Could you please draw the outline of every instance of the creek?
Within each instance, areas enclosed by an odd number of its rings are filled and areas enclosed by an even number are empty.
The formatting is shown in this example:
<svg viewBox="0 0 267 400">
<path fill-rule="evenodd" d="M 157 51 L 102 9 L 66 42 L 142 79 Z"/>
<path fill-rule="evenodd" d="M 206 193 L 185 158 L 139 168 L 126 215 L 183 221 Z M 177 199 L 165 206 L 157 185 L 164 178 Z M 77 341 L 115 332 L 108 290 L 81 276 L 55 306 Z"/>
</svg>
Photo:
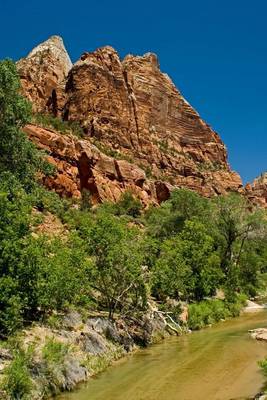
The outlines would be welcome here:
<svg viewBox="0 0 267 400">
<path fill-rule="evenodd" d="M 222 400 L 243 399 L 255 396 L 263 387 L 265 379 L 256 363 L 267 355 L 267 343 L 254 340 L 248 335 L 248 330 L 267 326 L 267 311 L 264 310 L 253 314 L 246 314 L 234 319 L 219 323 L 209 328 L 179 337 L 173 337 L 162 342 L 128 356 L 118 362 L 96 377 L 91 379 L 77 390 L 71 393 L 60 395 L 59 400 Z"/>
</svg>

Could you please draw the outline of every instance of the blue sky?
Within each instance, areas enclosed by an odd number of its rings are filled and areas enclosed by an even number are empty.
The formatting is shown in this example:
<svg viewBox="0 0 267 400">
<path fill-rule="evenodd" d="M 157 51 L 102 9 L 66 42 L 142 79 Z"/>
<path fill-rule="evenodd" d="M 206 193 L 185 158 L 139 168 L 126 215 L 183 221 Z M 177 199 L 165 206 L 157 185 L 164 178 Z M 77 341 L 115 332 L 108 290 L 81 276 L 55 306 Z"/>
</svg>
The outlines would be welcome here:
<svg viewBox="0 0 267 400">
<path fill-rule="evenodd" d="M 245 183 L 267 169 L 266 161 L 267 133 L 267 1 L 263 0 L 200 0 L 180 1 L 160 0 L 111 1 L 105 0 L 64 0 L 28 0 L 20 1 L 0 0 L 0 14 L 1 18 L 0 31 L 1 42 L 0 49 L 0 59 L 10 57 L 15 60 L 25 55 L 37 44 L 55 33 L 61 35 L 72 59 L 77 60 L 81 53 L 108 44 L 114 46 L 122 57 L 129 53 L 140 54 L 151 51 L 158 54 L 162 71 L 168 73 L 182 93 L 201 115 L 220 135 L 227 145 L 231 166 L 240 173 Z"/>
</svg>

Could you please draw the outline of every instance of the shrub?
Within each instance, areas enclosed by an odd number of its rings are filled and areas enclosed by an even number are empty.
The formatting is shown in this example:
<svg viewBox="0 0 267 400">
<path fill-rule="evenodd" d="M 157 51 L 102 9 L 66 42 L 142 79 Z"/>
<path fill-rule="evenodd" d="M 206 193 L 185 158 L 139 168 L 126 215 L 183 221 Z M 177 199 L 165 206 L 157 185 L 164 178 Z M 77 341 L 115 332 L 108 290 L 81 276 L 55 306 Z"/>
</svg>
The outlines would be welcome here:
<svg viewBox="0 0 267 400">
<path fill-rule="evenodd" d="M 199 303 L 189 305 L 189 315 L 188 324 L 189 328 L 193 330 L 197 330 L 202 328 L 215 322 L 217 322 L 228 317 L 235 317 L 239 315 L 242 308 L 244 304 L 246 298 L 243 294 L 236 297 L 235 302 L 230 302 L 226 300 L 209 300 L 203 301 Z"/>
<path fill-rule="evenodd" d="M 119 201 L 115 204 L 114 205 L 114 214 L 119 216 L 123 215 L 127 215 L 131 216 L 135 218 L 141 215 L 142 204 L 141 204 L 140 200 L 136 199 L 132 194 L 131 192 L 125 192 L 121 197 Z"/>
</svg>

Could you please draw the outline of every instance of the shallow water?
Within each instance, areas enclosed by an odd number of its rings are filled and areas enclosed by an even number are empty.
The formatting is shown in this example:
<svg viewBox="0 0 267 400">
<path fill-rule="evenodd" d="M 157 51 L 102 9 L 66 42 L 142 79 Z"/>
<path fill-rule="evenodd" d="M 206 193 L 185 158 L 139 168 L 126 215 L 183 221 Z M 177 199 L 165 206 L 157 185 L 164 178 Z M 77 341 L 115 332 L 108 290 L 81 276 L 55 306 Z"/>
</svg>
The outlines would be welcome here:
<svg viewBox="0 0 267 400">
<path fill-rule="evenodd" d="M 264 378 L 257 365 L 257 361 L 267 356 L 267 342 L 258 342 L 250 338 L 247 330 L 259 327 L 267 326 L 267 311 L 262 311 L 257 313 L 245 315 L 230 321 L 222 322 L 213 327 L 184 336 L 167 339 L 162 343 L 140 351 L 120 361 L 95 378 L 91 379 L 87 384 L 81 387 L 78 391 L 60 396 L 59 400 L 225 400 L 246 398 L 255 395 L 262 387 L 264 383 Z"/>
</svg>

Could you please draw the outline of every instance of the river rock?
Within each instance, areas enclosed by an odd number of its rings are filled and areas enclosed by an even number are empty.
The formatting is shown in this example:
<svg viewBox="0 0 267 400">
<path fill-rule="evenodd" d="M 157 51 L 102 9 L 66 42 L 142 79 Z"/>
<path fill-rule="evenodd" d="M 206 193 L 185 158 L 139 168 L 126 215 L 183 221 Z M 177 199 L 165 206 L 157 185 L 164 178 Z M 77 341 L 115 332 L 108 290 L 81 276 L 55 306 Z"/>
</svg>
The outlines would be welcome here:
<svg viewBox="0 0 267 400">
<path fill-rule="evenodd" d="M 84 366 L 80 365 L 79 361 L 72 357 L 65 361 L 64 366 L 65 374 L 64 372 L 65 380 L 65 381 L 63 385 L 63 389 L 66 390 L 72 390 L 77 384 L 81 382 L 85 382 L 88 378 L 88 372 L 86 368 Z"/>
<path fill-rule="evenodd" d="M 82 332 L 80 337 L 79 340 L 79 344 L 83 351 L 94 355 L 102 354 L 106 352 L 107 348 L 106 343 L 103 337 L 99 334 L 96 332 L 93 331 L 89 332 Z"/>
<path fill-rule="evenodd" d="M 247 313 L 252 312 L 262 311 L 262 310 L 266 308 L 266 305 L 261 305 L 250 300 L 247 300 L 247 304 L 243 311 Z"/>
<path fill-rule="evenodd" d="M 255 339 L 265 341 L 267 341 L 267 328 L 260 328 L 256 329 L 249 331 L 252 338 Z"/>
<path fill-rule="evenodd" d="M 71 311 L 64 315 L 62 322 L 62 327 L 70 330 L 74 330 L 79 328 L 82 324 L 82 319 L 80 314 L 76 311 Z"/>
</svg>

